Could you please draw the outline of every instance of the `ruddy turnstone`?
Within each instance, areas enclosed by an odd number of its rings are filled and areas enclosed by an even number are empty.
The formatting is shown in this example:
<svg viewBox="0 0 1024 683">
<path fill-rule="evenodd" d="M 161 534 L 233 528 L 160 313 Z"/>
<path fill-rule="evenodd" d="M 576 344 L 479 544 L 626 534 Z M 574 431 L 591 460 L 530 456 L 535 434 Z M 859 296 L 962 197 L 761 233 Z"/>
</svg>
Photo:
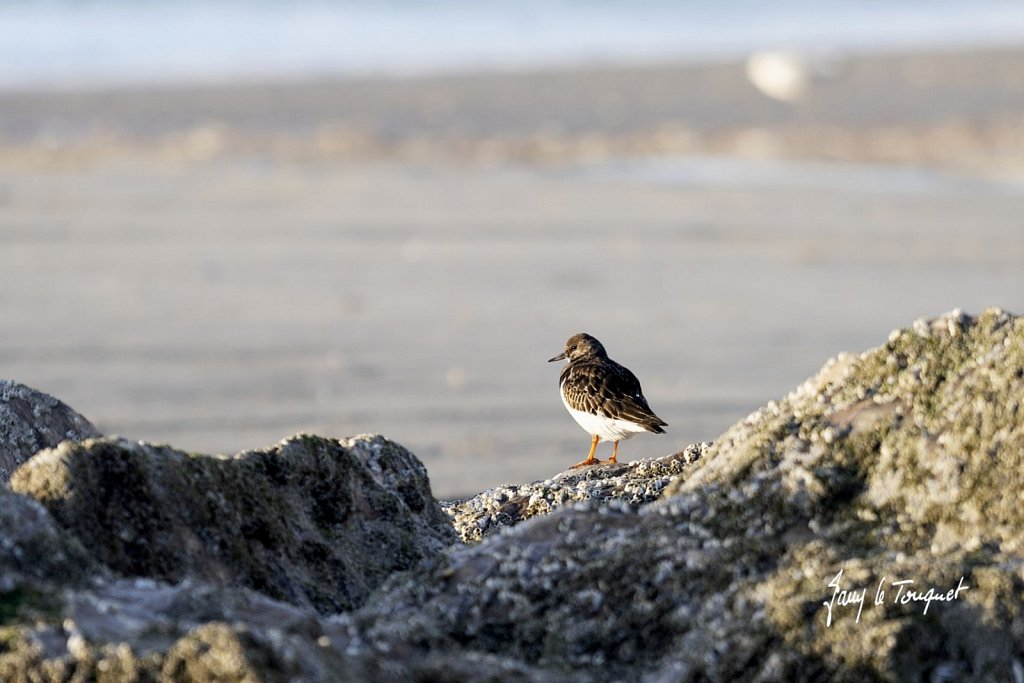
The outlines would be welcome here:
<svg viewBox="0 0 1024 683">
<path fill-rule="evenodd" d="M 642 432 L 663 433 L 667 423 L 654 414 L 642 392 L 640 383 L 632 372 L 609 358 L 602 344 L 589 334 L 580 333 L 568 338 L 563 352 L 548 361 L 552 362 L 565 359 L 569 361 L 560 374 L 560 389 L 563 402 L 571 415 L 586 432 L 592 435 L 592 443 L 587 459 L 572 466 L 573 468 L 600 463 L 594 456 L 599 441 L 612 441 L 614 445 L 609 463 L 616 463 L 618 443 Z"/>
</svg>

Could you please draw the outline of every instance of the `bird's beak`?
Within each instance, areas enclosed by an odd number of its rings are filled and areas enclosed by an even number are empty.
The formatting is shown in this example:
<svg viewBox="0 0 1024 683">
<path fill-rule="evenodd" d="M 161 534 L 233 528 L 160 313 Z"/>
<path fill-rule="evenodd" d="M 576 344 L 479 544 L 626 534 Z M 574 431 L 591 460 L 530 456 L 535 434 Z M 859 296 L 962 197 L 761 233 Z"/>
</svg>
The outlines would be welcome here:
<svg viewBox="0 0 1024 683">
<path fill-rule="evenodd" d="M 564 360 L 566 357 L 565 352 L 563 352 L 558 355 L 548 360 L 550 361 L 547 362 L 553 362 L 561 360 Z"/>
</svg>

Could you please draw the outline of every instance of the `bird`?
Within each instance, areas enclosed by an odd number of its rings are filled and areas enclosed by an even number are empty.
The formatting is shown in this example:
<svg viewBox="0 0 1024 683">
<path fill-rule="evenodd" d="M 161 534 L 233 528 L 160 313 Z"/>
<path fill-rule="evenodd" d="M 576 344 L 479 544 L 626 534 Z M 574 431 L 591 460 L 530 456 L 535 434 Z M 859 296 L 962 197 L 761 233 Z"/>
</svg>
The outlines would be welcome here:
<svg viewBox="0 0 1024 683">
<path fill-rule="evenodd" d="M 790 51 L 769 50 L 756 52 L 750 55 L 746 62 L 745 69 L 748 80 L 766 96 L 779 100 L 794 103 L 806 97 L 814 89 L 824 84 L 837 81 L 847 76 L 849 72 L 849 60 L 844 54 L 834 51 L 818 51 L 811 53 L 802 53 Z"/>
<path fill-rule="evenodd" d="M 569 360 L 561 372 L 559 380 L 561 397 L 568 412 L 585 431 L 593 437 L 587 459 L 573 465 L 570 469 L 602 463 L 594 456 L 599 440 L 614 442 L 612 455 L 607 462 L 616 463 L 618 443 L 642 432 L 661 434 L 668 424 L 653 412 L 644 396 L 638 379 L 630 370 L 609 358 L 604 346 L 594 337 L 586 333 L 578 333 L 567 339 L 563 352 L 547 361 Z"/>
</svg>

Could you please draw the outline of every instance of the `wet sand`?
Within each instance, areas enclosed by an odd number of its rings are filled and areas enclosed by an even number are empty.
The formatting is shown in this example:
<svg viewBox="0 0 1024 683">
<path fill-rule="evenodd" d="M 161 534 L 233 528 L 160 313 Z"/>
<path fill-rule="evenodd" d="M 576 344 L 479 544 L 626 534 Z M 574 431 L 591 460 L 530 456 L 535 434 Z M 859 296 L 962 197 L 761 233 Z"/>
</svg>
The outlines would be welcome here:
<svg viewBox="0 0 1024 683">
<path fill-rule="evenodd" d="M 452 497 L 504 482 L 545 478 L 584 457 L 589 439 L 566 414 L 557 394 L 558 367 L 546 363 L 572 332 L 590 331 L 640 377 L 651 404 L 670 425 L 667 436 L 639 436 L 619 449 L 625 459 L 660 456 L 717 434 L 754 408 L 796 386 L 834 353 L 881 344 L 891 328 L 957 307 L 1024 309 L 1023 89 L 1016 85 L 1024 60 L 1014 52 L 933 57 L 926 70 L 921 56 L 876 58 L 852 64 L 846 87 L 829 83 L 798 105 L 768 100 L 749 88 L 738 65 L 629 69 L 141 92 L 0 95 L 0 316 L 7 322 L 0 344 L 2 374 L 61 397 L 104 431 L 201 451 L 237 452 L 304 430 L 331 436 L 378 431 L 412 448 L 426 462 L 437 494 Z M 905 79 L 923 72 L 941 74 L 910 94 Z M 848 162 L 896 162 L 928 168 L 926 172 Z M 851 152 L 830 144 L 845 135 Z"/>
</svg>

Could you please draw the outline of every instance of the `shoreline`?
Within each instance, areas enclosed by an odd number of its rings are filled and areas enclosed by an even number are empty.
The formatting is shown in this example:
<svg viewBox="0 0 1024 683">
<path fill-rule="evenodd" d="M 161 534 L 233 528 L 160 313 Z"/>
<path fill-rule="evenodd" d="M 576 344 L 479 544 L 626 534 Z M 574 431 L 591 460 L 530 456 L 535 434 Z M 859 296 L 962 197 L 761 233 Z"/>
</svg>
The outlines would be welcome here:
<svg viewBox="0 0 1024 683">
<path fill-rule="evenodd" d="M 943 62 L 974 62 L 993 59 L 1013 62 L 1024 59 L 1024 45 L 1010 40 L 985 44 L 975 43 L 935 45 L 880 46 L 876 48 L 824 48 L 778 45 L 770 45 L 703 57 L 680 57 L 595 58 L 576 61 L 556 61 L 546 64 L 499 65 L 415 71 L 384 70 L 345 73 L 327 71 L 289 74 L 284 72 L 263 76 L 215 76 L 197 79 L 181 78 L 161 80 L 101 81 L 76 85 L 66 83 L 36 86 L 0 83 L 0 98 L 15 97 L 97 95 L 116 95 L 126 93 L 160 93 L 201 94 L 205 92 L 245 91 L 255 89 L 294 90 L 387 84 L 413 86 L 420 84 L 482 81 L 507 78 L 530 79 L 598 76 L 612 72 L 636 74 L 659 72 L 702 71 L 743 64 L 750 55 L 762 52 L 783 52 L 812 58 L 817 56 L 836 57 L 859 63 L 891 64 L 908 60 L 933 59 Z M 1011 74 L 990 74 L 1001 78 Z"/>
<path fill-rule="evenodd" d="M 759 159 L 821 160 L 922 165 L 975 171 L 1024 168 L 1024 49 L 850 55 L 840 66 L 841 76 L 813 83 L 803 98 L 790 103 L 765 96 L 749 82 L 742 62 L 597 67 L 398 78 L 349 79 L 117 89 L 74 92 L 0 92 L 0 147 L 7 165 L 42 166 L 93 162 L 138 155 L 175 162 L 236 155 L 315 163 L 375 160 L 552 164 L 642 156 L 720 155 Z"/>
</svg>

